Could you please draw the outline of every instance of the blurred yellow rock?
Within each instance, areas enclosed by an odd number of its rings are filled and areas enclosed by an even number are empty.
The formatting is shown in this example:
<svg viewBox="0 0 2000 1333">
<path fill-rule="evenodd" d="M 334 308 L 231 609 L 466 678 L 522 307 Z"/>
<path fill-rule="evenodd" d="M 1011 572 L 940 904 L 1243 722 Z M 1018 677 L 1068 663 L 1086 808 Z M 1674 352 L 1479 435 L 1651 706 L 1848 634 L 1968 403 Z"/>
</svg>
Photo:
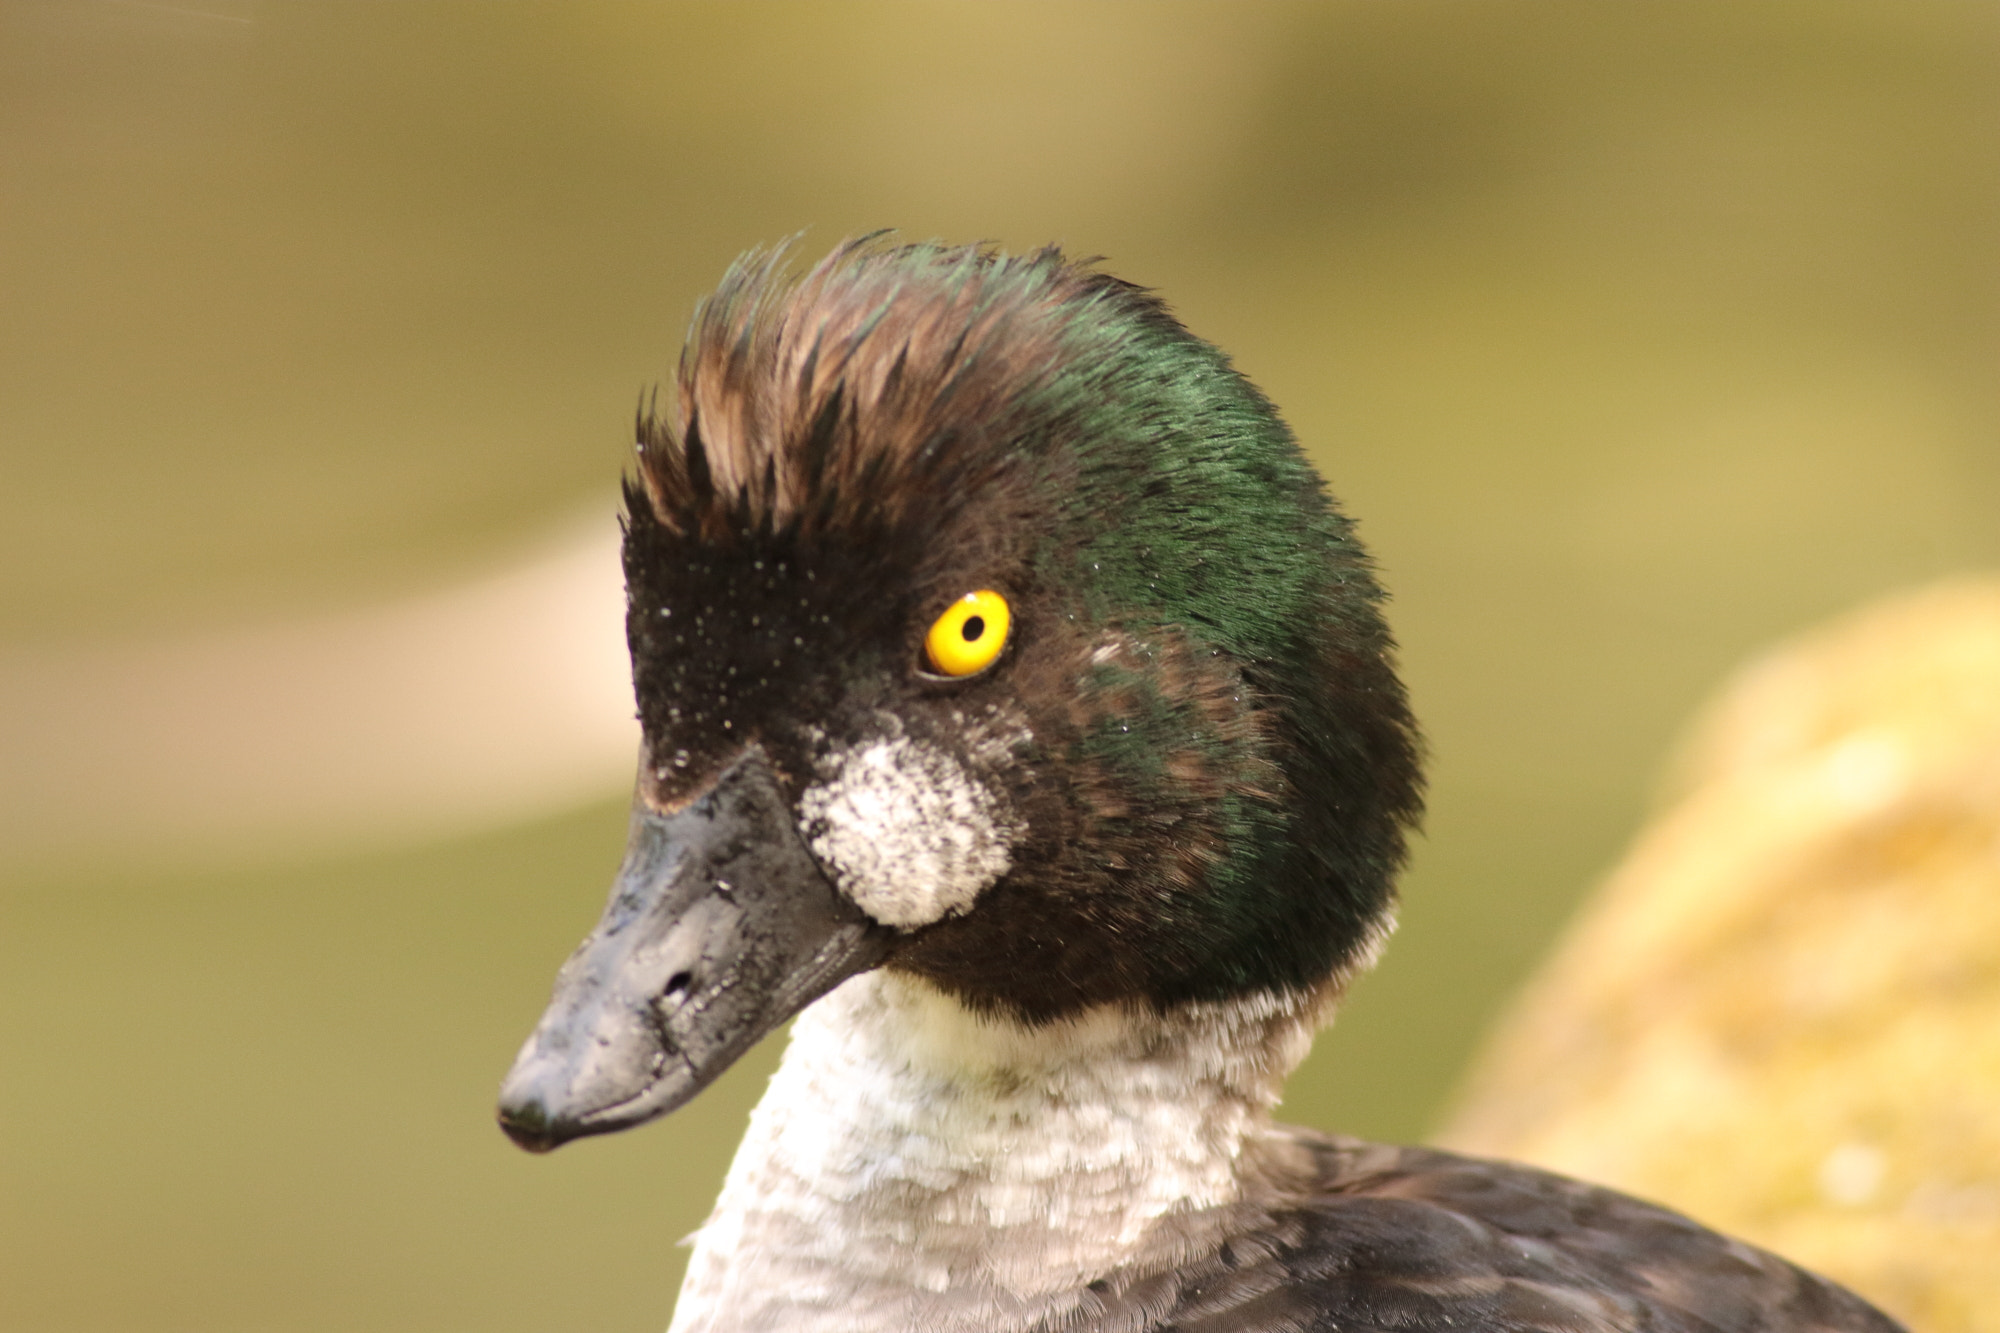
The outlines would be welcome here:
<svg viewBox="0 0 2000 1333">
<path fill-rule="evenodd" d="M 1924 1333 L 2000 1330 L 2000 580 L 1959 581 L 1869 607 L 1782 648 L 1743 671 L 1702 718 L 1678 766 L 1671 804 L 1646 828 L 1491 1041 L 1444 1142 L 1463 1150 L 1524 1159 L 1660 1200 L 1845 1282 Z"/>
</svg>

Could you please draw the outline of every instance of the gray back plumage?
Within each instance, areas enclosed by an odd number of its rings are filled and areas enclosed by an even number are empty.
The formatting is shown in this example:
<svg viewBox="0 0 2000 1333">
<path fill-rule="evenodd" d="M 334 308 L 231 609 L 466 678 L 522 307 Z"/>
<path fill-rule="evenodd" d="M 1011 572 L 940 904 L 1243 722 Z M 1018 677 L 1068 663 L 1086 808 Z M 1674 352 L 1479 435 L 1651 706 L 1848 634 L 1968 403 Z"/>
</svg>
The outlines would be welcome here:
<svg viewBox="0 0 2000 1333">
<path fill-rule="evenodd" d="M 1202 1261 L 1126 1284 L 1102 1282 L 1094 1319 L 1073 1328 L 1151 1328 L 1172 1333 L 1609 1333 L 1901 1333 L 1900 1326 L 1842 1288 L 1747 1244 L 1724 1237 L 1664 1208 L 1533 1168 L 1297 1132 L 1319 1163 L 1318 1189 L 1311 1197 L 1271 1212 Z"/>
</svg>

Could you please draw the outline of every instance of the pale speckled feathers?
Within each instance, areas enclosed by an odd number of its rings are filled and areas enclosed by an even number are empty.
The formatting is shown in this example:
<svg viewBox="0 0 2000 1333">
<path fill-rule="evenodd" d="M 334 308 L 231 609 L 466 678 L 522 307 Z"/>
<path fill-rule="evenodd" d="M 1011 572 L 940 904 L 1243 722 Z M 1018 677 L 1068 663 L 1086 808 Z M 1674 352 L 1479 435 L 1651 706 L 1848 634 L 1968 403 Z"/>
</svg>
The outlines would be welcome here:
<svg viewBox="0 0 2000 1333">
<path fill-rule="evenodd" d="M 1327 997 L 1269 997 L 1191 1008 L 1167 1020 L 1140 1007 L 1104 1008 L 1035 1028 L 973 1013 L 924 982 L 879 972 L 855 978 L 802 1016 L 696 1249 L 674 1326 L 677 1333 L 764 1329 L 803 1333 L 922 1329 L 930 1333 L 1023 1333 L 1101 1306 L 1089 1284 L 1108 1271 L 1170 1272 L 1214 1252 L 1225 1236 L 1262 1216 L 1242 1199 L 1309 1173 L 1307 1155 L 1266 1129 L 1281 1077 L 1300 1059 Z"/>
</svg>

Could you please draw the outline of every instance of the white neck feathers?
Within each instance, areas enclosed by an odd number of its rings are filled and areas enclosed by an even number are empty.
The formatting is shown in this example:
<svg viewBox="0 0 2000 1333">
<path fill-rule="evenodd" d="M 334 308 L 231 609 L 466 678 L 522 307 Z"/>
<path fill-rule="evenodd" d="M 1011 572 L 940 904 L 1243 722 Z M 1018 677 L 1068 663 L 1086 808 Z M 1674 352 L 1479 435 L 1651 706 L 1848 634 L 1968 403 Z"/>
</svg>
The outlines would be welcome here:
<svg viewBox="0 0 2000 1333">
<path fill-rule="evenodd" d="M 782 1064 L 755 1113 L 711 1219 L 699 1233 L 671 1333 L 753 1330 L 1025 1329 L 1080 1304 L 1087 1283 L 1123 1266 L 1164 1267 L 1212 1247 L 1229 1206 L 1269 1187 L 1281 1141 L 1266 1132 L 1282 1080 L 1304 1054 L 1325 1004 L 1322 996 L 1272 996 L 1184 1006 L 1165 1016 L 1110 1005 L 1042 1028 L 979 1017 L 922 981 L 878 971 L 851 980 L 800 1016 Z"/>
</svg>

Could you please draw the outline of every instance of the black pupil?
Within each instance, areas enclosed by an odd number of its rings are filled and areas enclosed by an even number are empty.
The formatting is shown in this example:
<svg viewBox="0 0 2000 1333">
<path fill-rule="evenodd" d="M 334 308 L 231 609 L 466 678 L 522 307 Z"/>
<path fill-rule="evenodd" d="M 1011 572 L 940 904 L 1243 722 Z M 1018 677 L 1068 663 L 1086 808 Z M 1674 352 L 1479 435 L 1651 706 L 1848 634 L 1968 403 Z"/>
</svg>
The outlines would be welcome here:
<svg viewBox="0 0 2000 1333">
<path fill-rule="evenodd" d="M 966 642 L 975 642 L 985 633 L 985 622 L 982 616 L 975 615 L 968 618 L 962 625 L 962 636 Z"/>
</svg>

